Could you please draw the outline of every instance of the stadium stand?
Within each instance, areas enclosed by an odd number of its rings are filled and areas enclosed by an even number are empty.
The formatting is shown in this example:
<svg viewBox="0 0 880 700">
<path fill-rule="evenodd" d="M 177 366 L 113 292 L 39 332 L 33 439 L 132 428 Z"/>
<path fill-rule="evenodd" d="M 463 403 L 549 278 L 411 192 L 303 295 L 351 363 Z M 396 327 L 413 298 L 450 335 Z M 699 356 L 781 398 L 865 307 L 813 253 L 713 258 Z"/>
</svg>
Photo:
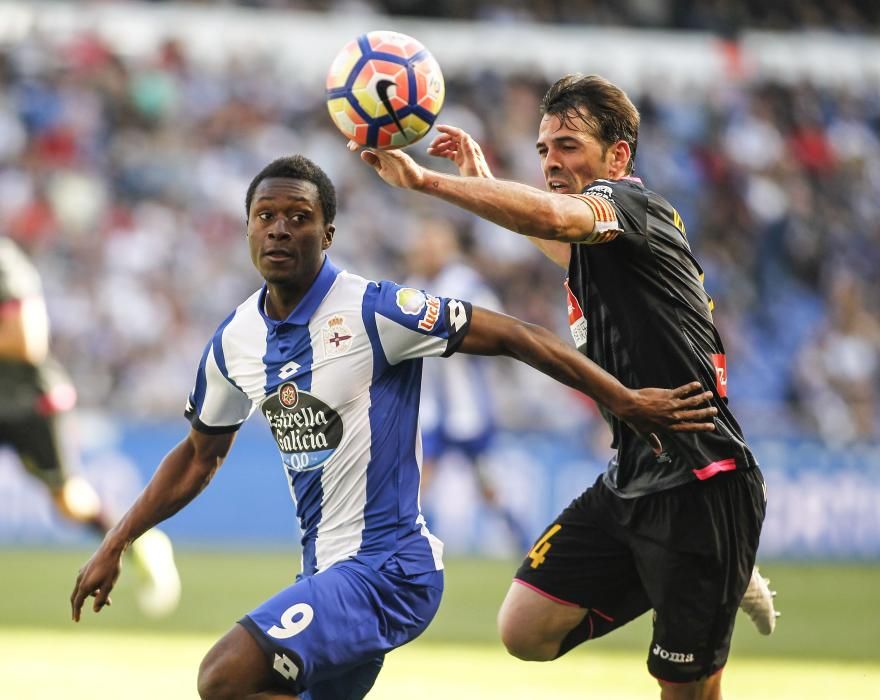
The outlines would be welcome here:
<svg viewBox="0 0 880 700">
<path fill-rule="evenodd" d="M 31 252 L 46 281 L 56 351 L 78 381 L 82 403 L 137 418 L 177 416 L 204 340 L 233 302 L 258 283 L 241 253 L 246 175 L 278 153 L 303 150 L 324 164 L 345 193 L 334 255 L 377 277 L 403 277 L 403 253 L 422 204 L 387 191 L 353 166 L 324 109 L 321 82 L 234 42 L 210 63 L 197 36 L 173 32 L 174 19 L 169 14 L 156 41 L 129 42 L 125 48 L 101 31 L 51 32 L 53 21 L 34 22 L 0 39 L 0 228 Z M 694 76 L 689 88 L 636 77 L 624 82 L 643 115 L 636 172 L 677 204 L 702 263 L 732 363 L 734 393 L 748 435 L 818 436 L 839 443 L 877 436 L 880 374 L 880 195 L 880 80 L 822 80 L 778 70 L 751 77 L 747 47 L 761 45 L 759 32 L 719 48 L 728 80 Z M 877 33 L 878 9 L 869 3 L 788 3 L 739 3 L 633 2 L 611 2 L 335 2 L 370 12 L 428 15 L 442 6 L 447 17 L 609 24 L 718 30 L 732 12 L 760 30 L 819 25 L 844 32 Z M 442 62 L 447 70 L 447 104 L 440 121 L 460 124 L 480 139 L 498 175 L 541 184 L 534 149 L 536 105 L 548 82 L 548 66 L 514 70 L 499 60 L 467 69 Z M 566 331 L 560 278 L 529 246 L 466 220 L 477 242 L 475 263 L 497 289 L 511 313 Z M 254 6 L 311 9 L 308 3 L 251 2 L 224 11 L 260 13 Z M 522 418 L 512 410 L 499 418 L 513 428 Z M 579 57 L 569 68 L 594 69 L 590 61 Z"/>
</svg>

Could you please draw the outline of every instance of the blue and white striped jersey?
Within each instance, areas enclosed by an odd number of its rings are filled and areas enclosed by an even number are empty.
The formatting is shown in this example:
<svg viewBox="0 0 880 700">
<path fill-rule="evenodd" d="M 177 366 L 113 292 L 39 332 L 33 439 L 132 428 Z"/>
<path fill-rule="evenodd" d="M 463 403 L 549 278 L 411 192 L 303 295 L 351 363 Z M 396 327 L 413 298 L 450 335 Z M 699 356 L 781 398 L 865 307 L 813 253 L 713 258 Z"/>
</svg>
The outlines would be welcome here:
<svg viewBox="0 0 880 700">
<path fill-rule="evenodd" d="M 265 315 L 265 286 L 240 305 L 219 327 L 203 354 L 185 414 L 196 430 L 208 433 L 234 432 L 257 407 L 264 415 L 280 450 L 303 535 L 303 574 L 312 575 L 339 561 L 355 557 L 376 568 L 395 552 L 408 575 L 442 569 L 442 543 L 429 532 L 420 511 L 421 442 L 418 425 L 422 357 L 452 354 L 466 334 L 472 314 L 470 303 L 442 298 L 387 281 L 376 283 L 336 268 L 327 258 L 309 291 L 288 318 L 278 322 Z"/>
</svg>

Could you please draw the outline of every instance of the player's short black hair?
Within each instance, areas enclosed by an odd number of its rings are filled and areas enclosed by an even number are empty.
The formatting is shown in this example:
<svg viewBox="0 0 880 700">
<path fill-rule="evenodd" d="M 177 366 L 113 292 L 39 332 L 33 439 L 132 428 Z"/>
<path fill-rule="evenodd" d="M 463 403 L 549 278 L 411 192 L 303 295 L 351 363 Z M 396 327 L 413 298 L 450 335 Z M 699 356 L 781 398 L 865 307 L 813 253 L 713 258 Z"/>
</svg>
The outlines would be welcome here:
<svg viewBox="0 0 880 700">
<path fill-rule="evenodd" d="M 263 168 L 254 178 L 247 189 L 245 205 L 246 209 L 246 216 L 248 218 L 253 197 L 256 189 L 263 180 L 271 178 L 284 178 L 302 180 L 312 182 L 317 187 L 325 223 L 329 224 L 334 221 L 337 207 L 335 187 L 324 171 L 312 161 L 301 155 L 297 154 L 279 158 L 273 161 Z"/>
<path fill-rule="evenodd" d="M 640 119 L 638 111 L 624 91 L 603 77 L 596 75 L 570 74 L 561 78 L 551 86 L 541 102 L 540 114 L 557 116 L 567 127 L 577 128 L 572 119 L 579 119 L 606 148 L 620 140 L 626 141 L 630 146 L 631 154 L 626 173 L 632 173 L 638 141 L 638 135 Z"/>
</svg>

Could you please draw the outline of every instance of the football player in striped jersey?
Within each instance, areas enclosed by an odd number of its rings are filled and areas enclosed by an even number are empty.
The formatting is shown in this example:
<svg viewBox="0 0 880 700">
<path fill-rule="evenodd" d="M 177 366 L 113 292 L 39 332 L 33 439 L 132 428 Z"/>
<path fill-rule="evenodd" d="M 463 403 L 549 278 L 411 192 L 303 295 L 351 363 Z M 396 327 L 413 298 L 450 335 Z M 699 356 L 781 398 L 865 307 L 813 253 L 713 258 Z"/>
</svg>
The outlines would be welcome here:
<svg viewBox="0 0 880 700">
<path fill-rule="evenodd" d="M 279 450 L 281 466 L 295 504 L 302 534 L 302 570 L 296 581 L 247 614 L 208 652 L 199 670 L 198 687 L 201 698 L 296 697 L 312 700 L 364 697 L 374 683 L 386 653 L 420 635 L 436 613 L 443 587 L 442 544 L 429 530 L 419 506 L 421 448 L 418 427 L 422 358 L 460 353 L 512 356 L 591 396 L 633 425 L 639 434 L 712 430 L 717 409 L 704 404 L 711 394 L 694 381 L 673 389 L 630 390 L 549 331 L 456 299 L 386 281 L 374 282 L 335 266 L 326 253 L 335 236 L 336 195 L 332 183 L 320 168 L 300 155 L 275 160 L 254 177 L 246 195 L 247 237 L 252 262 L 266 283 L 232 311 L 206 345 L 184 413 L 191 425 L 188 435 L 164 457 L 148 486 L 78 574 L 71 598 L 73 620 L 79 620 L 86 599 L 94 596 L 93 611 L 103 609 L 120 573 L 120 555 L 143 532 L 181 509 L 206 487 L 232 447 L 237 430 L 254 411 L 262 413 Z"/>
</svg>

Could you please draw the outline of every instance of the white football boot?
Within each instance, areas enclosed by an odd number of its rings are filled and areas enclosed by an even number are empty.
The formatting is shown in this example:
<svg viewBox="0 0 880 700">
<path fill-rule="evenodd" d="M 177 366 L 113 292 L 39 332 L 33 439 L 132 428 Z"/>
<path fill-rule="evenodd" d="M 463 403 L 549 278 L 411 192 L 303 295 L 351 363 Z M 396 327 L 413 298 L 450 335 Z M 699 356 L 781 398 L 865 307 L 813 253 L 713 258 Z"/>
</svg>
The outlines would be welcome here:
<svg viewBox="0 0 880 700">
<path fill-rule="evenodd" d="M 166 534 L 155 528 L 148 531 L 132 543 L 130 550 L 132 558 L 142 579 L 136 595 L 139 606 L 144 614 L 150 617 L 164 617 L 174 611 L 179 603 L 181 591 L 181 581 L 174 561 L 172 544 Z"/>
<path fill-rule="evenodd" d="M 774 598 L 777 593 L 769 588 L 769 580 L 762 577 L 756 565 L 753 570 L 747 589 L 739 606 L 750 618 L 761 635 L 769 635 L 773 633 L 777 619 L 781 614 L 774 609 Z"/>
</svg>

